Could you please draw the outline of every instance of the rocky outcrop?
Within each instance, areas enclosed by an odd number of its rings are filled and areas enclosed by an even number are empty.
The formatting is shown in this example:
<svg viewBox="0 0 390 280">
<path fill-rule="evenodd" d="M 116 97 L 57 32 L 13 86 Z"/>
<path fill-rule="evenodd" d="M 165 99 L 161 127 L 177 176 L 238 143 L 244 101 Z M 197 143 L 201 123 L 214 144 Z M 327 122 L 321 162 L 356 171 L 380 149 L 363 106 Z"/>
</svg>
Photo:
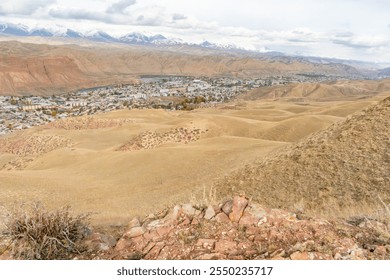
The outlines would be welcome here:
<svg viewBox="0 0 390 280">
<path fill-rule="evenodd" d="M 108 128 L 119 127 L 128 123 L 133 123 L 135 120 L 127 119 L 101 119 L 91 116 L 85 116 L 83 117 L 78 117 L 59 120 L 47 124 L 45 127 L 51 129 L 77 130 L 94 129 L 99 129 Z"/>
<path fill-rule="evenodd" d="M 143 219 L 134 218 L 115 244 L 98 234 L 87 241 L 91 252 L 99 248 L 99 252 L 94 254 L 94 259 L 198 259 L 202 260 L 225 259 L 270 259 L 277 260 L 281 259 L 302 260 L 390 259 L 390 237 L 387 227 L 378 221 L 371 221 L 365 218 L 353 219 L 349 222 L 343 221 L 329 221 L 321 219 L 312 218 L 282 210 L 265 208 L 253 203 L 243 196 L 237 196 L 218 205 L 210 205 L 206 207 L 200 207 L 188 204 L 175 206 L 173 209 L 150 215 Z"/>
<path fill-rule="evenodd" d="M 182 143 L 186 144 L 197 141 L 202 137 L 200 136 L 208 131 L 197 128 L 190 128 L 178 127 L 167 132 L 163 133 L 148 131 L 142 133 L 137 136 L 127 143 L 121 146 L 118 150 L 125 151 L 134 151 L 139 150 L 152 149 L 156 148 L 161 145 L 168 143 Z"/>
<path fill-rule="evenodd" d="M 62 148 L 71 146 L 71 140 L 67 138 L 61 136 L 53 135 L 30 135 L 32 136 L 21 137 L 17 139 L 13 138 L 6 138 L 0 139 L 0 154 L 10 154 L 16 156 L 16 157 L 12 159 L 2 166 L 0 164 L 0 170 L 20 170 L 25 168 L 29 163 L 33 161 L 35 157 L 48 153 L 54 150 Z"/>
</svg>

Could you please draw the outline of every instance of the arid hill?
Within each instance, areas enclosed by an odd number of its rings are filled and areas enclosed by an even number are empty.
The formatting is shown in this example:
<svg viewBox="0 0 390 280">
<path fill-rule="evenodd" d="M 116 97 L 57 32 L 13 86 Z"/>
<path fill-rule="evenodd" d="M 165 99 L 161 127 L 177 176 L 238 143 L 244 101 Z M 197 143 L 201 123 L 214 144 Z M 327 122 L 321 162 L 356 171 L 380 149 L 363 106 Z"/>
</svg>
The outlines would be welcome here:
<svg viewBox="0 0 390 280">
<path fill-rule="evenodd" d="M 376 104 L 372 105 L 360 112 L 354 114 L 342 122 L 338 122 L 325 129 L 311 135 L 290 146 L 286 146 L 255 164 L 249 165 L 217 183 L 217 190 L 226 194 L 239 190 L 244 191 L 255 200 L 265 206 L 287 209 L 292 209 L 314 214 L 319 214 L 330 216 L 371 215 L 390 203 L 390 140 L 389 136 L 390 118 L 390 96 Z"/>
<path fill-rule="evenodd" d="M 366 98 L 386 91 L 390 91 L 390 78 L 378 81 L 368 81 L 370 80 L 354 81 L 343 80 L 317 83 L 298 83 L 280 86 L 264 87 L 253 90 L 241 96 L 240 99 L 247 100 L 269 99 L 274 100 L 301 101 L 320 101 L 349 100 L 353 99 Z"/>
<path fill-rule="evenodd" d="M 224 75 L 236 77 L 257 77 L 274 75 L 317 74 L 339 77 L 359 76 L 359 71 L 352 67 L 337 63 L 329 64 L 319 64 L 296 60 L 288 61 L 261 56 L 248 56 L 248 54 L 221 52 L 188 48 L 173 48 L 166 49 L 115 44 L 97 44 L 93 46 L 79 46 L 74 44 L 54 45 L 36 44 L 13 41 L 1 41 L 0 46 L 0 95 L 22 95 L 37 94 L 50 95 L 54 93 L 62 93 L 76 89 L 119 83 L 131 83 L 140 75 L 176 75 L 215 76 Z"/>
</svg>

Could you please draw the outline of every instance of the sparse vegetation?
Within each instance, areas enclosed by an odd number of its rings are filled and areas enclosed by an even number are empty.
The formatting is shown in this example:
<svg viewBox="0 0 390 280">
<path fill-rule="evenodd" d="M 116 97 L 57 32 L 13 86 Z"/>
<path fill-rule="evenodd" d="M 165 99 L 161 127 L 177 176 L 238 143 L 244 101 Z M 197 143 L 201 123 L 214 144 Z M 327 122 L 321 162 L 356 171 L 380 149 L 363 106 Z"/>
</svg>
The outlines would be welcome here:
<svg viewBox="0 0 390 280">
<path fill-rule="evenodd" d="M 25 205 L 15 209 L 7 214 L 4 233 L 2 231 L 2 236 L 10 241 L 10 247 L 14 258 L 21 259 L 38 259 L 42 260 L 55 259 L 67 259 L 73 253 L 79 253 L 83 249 L 79 242 L 88 234 L 89 214 L 74 215 L 69 207 L 63 207 L 57 210 L 49 211 L 39 202 L 29 206 Z"/>
</svg>

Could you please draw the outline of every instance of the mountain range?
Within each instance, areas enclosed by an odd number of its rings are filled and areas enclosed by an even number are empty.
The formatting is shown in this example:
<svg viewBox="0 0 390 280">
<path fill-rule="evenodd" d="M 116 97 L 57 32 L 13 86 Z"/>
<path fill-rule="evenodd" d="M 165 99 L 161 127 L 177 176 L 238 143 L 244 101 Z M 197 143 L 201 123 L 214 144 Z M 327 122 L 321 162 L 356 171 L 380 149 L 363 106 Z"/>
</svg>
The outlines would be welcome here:
<svg viewBox="0 0 390 280">
<path fill-rule="evenodd" d="M 235 49 L 239 50 L 239 48 L 231 44 L 225 45 L 217 44 L 206 41 L 199 44 L 195 44 L 184 42 L 183 40 L 176 38 L 168 38 L 160 34 L 155 34 L 150 36 L 137 32 L 129 33 L 123 36 L 115 37 L 103 31 L 92 31 L 83 33 L 70 29 L 63 29 L 59 28 L 55 29 L 41 28 L 31 28 L 25 25 L 8 23 L 0 23 L 0 36 L 27 36 L 50 37 L 68 38 L 77 39 L 84 39 L 98 42 L 131 44 L 140 45 L 151 45 L 162 46 L 179 45 L 181 44 L 198 46 L 200 47 L 214 49 Z"/>
</svg>

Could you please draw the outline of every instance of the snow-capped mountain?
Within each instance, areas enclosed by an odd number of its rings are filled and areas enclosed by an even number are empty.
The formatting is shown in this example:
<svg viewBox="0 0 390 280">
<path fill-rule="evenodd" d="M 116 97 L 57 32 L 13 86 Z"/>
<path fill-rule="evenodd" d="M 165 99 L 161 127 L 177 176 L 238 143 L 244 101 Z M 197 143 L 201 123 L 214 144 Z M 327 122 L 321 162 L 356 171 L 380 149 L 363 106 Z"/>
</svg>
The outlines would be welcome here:
<svg viewBox="0 0 390 280">
<path fill-rule="evenodd" d="M 67 29 L 65 33 L 63 33 L 63 37 L 72 38 L 83 38 L 84 36 L 83 34 L 78 32 L 71 29 Z"/>
<path fill-rule="evenodd" d="M 143 34 L 139 33 L 130 33 L 126 35 L 119 38 L 119 41 L 124 43 L 135 44 L 149 44 L 150 42 L 150 38 L 147 36 Z"/>
<path fill-rule="evenodd" d="M 28 35 L 28 36 L 32 36 L 47 37 L 51 37 L 55 35 L 50 31 L 44 28 L 40 28 L 42 29 L 34 29 L 30 30 L 29 34 Z"/>
<path fill-rule="evenodd" d="M 104 42 L 118 42 L 118 39 L 115 38 L 111 36 L 107 33 L 102 31 L 98 31 L 90 33 L 89 33 L 83 36 L 85 38 L 93 41 Z"/>
<path fill-rule="evenodd" d="M 30 32 L 29 31 L 27 26 L 22 25 L 18 24 L 19 25 L 7 23 L 0 23 L 0 34 L 10 35 L 17 36 L 28 36 Z"/>
<path fill-rule="evenodd" d="M 206 41 L 200 44 L 189 43 L 177 38 L 168 38 L 160 34 L 148 35 L 137 32 L 129 33 L 123 36 L 117 37 L 111 35 L 105 32 L 97 30 L 84 33 L 79 32 L 74 30 L 61 27 L 41 28 L 37 27 L 33 28 L 18 24 L 0 23 L 0 36 L 27 36 L 50 37 L 70 38 L 77 39 L 84 39 L 97 42 L 118 43 L 141 45 L 169 46 L 180 45 L 193 46 L 214 49 L 239 49 L 232 45 L 226 45 L 226 46 L 213 43 Z"/>
</svg>

